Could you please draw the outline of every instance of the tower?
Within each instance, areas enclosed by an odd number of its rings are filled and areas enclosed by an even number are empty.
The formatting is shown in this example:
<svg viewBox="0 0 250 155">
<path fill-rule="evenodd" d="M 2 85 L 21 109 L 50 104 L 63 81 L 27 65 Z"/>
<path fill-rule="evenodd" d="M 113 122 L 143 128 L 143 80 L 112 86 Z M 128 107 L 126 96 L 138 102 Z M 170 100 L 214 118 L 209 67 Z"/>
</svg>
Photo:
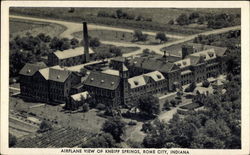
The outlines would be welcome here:
<svg viewBox="0 0 250 155">
<path fill-rule="evenodd" d="M 119 68 L 119 75 L 121 80 L 120 85 L 121 83 L 121 102 L 122 104 L 126 104 L 126 98 L 128 98 L 129 94 L 129 83 L 128 85 L 129 72 L 127 68 L 124 64 L 125 63 L 122 63 Z"/>
<path fill-rule="evenodd" d="M 88 35 L 87 22 L 83 22 L 83 32 L 84 46 L 83 44 L 84 48 L 84 56 L 86 64 L 88 61 L 89 63 L 89 44 Z"/>
</svg>

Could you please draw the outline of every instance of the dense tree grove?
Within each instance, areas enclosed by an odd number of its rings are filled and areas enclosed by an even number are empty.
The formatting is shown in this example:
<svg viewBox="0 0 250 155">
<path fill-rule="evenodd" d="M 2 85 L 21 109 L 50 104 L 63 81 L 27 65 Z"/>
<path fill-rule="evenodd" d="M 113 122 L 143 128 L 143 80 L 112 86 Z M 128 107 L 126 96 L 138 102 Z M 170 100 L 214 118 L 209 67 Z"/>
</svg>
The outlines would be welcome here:
<svg viewBox="0 0 250 155">
<path fill-rule="evenodd" d="M 152 20 L 152 18 L 145 17 L 140 15 L 137 15 L 137 16 L 131 13 L 128 13 L 121 9 L 118 9 L 114 12 L 109 12 L 102 10 L 98 12 L 97 17 L 105 17 L 119 19 L 124 19 L 138 21 L 146 21 L 151 22 Z"/>
<path fill-rule="evenodd" d="M 223 13 L 219 14 L 201 14 L 197 12 L 193 12 L 190 14 L 182 14 L 176 18 L 176 20 L 177 24 L 182 25 L 180 26 L 187 25 L 194 23 L 200 24 L 204 24 L 206 23 L 208 28 L 218 29 L 220 28 L 232 26 L 237 25 L 240 23 L 240 15 L 236 14 L 227 14 Z M 169 22 L 170 26 L 171 25 L 175 23 L 172 21 Z"/>
<path fill-rule="evenodd" d="M 85 143 L 80 147 L 87 148 L 116 148 L 117 146 L 117 145 L 112 135 L 108 133 L 104 133 L 102 134 L 97 136 L 90 139 Z"/>
<path fill-rule="evenodd" d="M 106 133 L 110 133 L 112 135 L 116 142 L 121 142 L 122 138 L 121 140 L 121 136 L 122 136 L 124 132 L 124 128 L 126 124 L 119 118 L 115 118 L 117 117 L 110 119 L 112 120 L 107 120 L 103 125 L 102 130 Z"/>
<path fill-rule="evenodd" d="M 142 114 L 149 117 L 150 118 L 154 117 L 159 114 L 160 110 L 159 107 L 160 107 L 159 103 L 159 99 L 158 98 L 151 95 L 147 95 L 149 96 L 144 96 L 140 97 L 138 105 L 138 107 L 141 113 Z"/>
<path fill-rule="evenodd" d="M 17 76 L 20 70 L 25 64 L 26 63 L 32 63 L 40 61 L 42 56 L 47 56 L 48 54 L 57 50 L 65 50 L 70 48 L 74 48 L 80 45 L 78 40 L 74 38 L 70 40 L 66 38 L 62 38 L 62 39 L 55 37 L 51 38 L 51 37 L 42 33 L 41 33 L 36 36 L 32 36 L 29 34 L 23 37 L 17 36 L 13 39 L 10 42 L 10 77 Z"/>
</svg>

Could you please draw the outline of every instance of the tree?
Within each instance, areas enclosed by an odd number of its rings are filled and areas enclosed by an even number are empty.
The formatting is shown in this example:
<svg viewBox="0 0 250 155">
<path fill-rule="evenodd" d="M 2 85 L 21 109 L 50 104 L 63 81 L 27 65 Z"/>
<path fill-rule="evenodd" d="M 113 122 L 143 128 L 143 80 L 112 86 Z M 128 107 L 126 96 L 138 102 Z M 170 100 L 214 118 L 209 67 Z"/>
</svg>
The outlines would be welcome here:
<svg viewBox="0 0 250 155">
<path fill-rule="evenodd" d="M 172 99 L 170 102 L 170 104 L 174 107 L 176 107 L 177 103 L 176 100 Z"/>
<path fill-rule="evenodd" d="M 51 130 L 52 130 L 52 126 L 49 122 L 45 121 L 42 121 L 39 128 L 38 132 L 45 132 Z"/>
<path fill-rule="evenodd" d="M 177 23 L 182 26 L 184 25 L 188 25 L 190 23 L 189 20 L 188 16 L 185 14 L 181 14 L 176 20 Z"/>
<path fill-rule="evenodd" d="M 206 80 L 202 82 L 202 86 L 208 88 L 210 84 L 208 80 Z"/>
<path fill-rule="evenodd" d="M 151 95 L 146 95 L 148 96 L 144 96 L 140 97 L 138 107 L 139 108 L 141 113 L 146 115 L 150 117 L 155 117 L 155 115 L 159 114 L 160 110 L 159 109 L 160 105 L 159 107 L 159 100 L 158 98 Z"/>
<path fill-rule="evenodd" d="M 75 38 L 73 38 L 70 40 L 70 44 L 74 47 L 78 46 L 79 44 L 79 40 Z"/>
<path fill-rule="evenodd" d="M 89 43 L 90 47 L 99 47 L 101 44 L 100 40 L 97 38 L 91 38 Z"/>
<path fill-rule="evenodd" d="M 16 137 L 14 135 L 10 134 L 9 135 L 9 147 L 12 147 L 16 145 L 17 141 Z"/>
<path fill-rule="evenodd" d="M 159 32 L 158 34 L 157 32 L 155 39 L 158 39 L 162 42 L 168 41 L 168 39 L 165 34 L 166 33 Z"/>
<path fill-rule="evenodd" d="M 173 25 L 174 25 L 174 20 L 172 19 L 170 20 L 169 20 L 168 24 Z"/>
<path fill-rule="evenodd" d="M 82 105 L 82 111 L 85 112 L 89 111 L 89 105 L 85 103 L 85 104 Z"/>
<path fill-rule="evenodd" d="M 185 92 L 193 92 L 196 87 L 196 83 L 194 82 L 192 82 L 185 90 Z"/>
<path fill-rule="evenodd" d="M 166 100 L 164 104 L 165 105 L 163 105 L 165 110 L 170 110 L 170 104 L 168 100 Z"/>
<path fill-rule="evenodd" d="M 111 47 L 109 51 L 109 52 L 114 54 L 116 56 L 122 56 L 122 53 L 120 48 L 116 47 Z"/>
<path fill-rule="evenodd" d="M 121 140 L 121 136 L 123 135 L 124 131 L 125 123 L 119 118 L 113 118 L 109 120 L 108 120 L 103 124 L 102 131 L 107 132 L 105 133 L 110 133 L 112 135 L 116 142 L 120 142 Z"/>
<path fill-rule="evenodd" d="M 86 143 L 81 146 L 84 148 L 116 148 L 117 146 L 114 139 L 111 134 L 107 133 L 102 133 L 104 134 L 99 135 L 96 137 L 94 137 L 88 140 L 87 141 Z"/>
<path fill-rule="evenodd" d="M 146 41 L 147 39 L 147 34 L 143 34 L 142 31 L 138 30 L 136 30 L 135 29 L 134 34 L 133 36 L 135 40 L 140 41 Z"/>
</svg>

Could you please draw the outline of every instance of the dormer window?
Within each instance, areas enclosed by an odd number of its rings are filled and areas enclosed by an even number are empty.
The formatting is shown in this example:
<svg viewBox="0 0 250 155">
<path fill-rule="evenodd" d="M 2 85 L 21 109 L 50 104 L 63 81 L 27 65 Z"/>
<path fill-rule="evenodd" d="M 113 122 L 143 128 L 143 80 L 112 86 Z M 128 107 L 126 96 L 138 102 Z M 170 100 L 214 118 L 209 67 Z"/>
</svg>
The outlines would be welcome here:
<svg viewBox="0 0 250 155">
<path fill-rule="evenodd" d="M 111 82 L 111 85 L 114 85 L 114 82 Z"/>
<path fill-rule="evenodd" d="M 137 85 L 140 83 L 138 81 L 134 81 L 134 84 Z"/>
<path fill-rule="evenodd" d="M 92 81 L 95 79 L 93 78 L 89 79 Z"/>
<path fill-rule="evenodd" d="M 58 75 L 57 78 L 58 80 L 60 77 L 60 75 Z"/>
<path fill-rule="evenodd" d="M 177 63 L 177 66 L 181 66 L 181 64 L 179 63 Z"/>
<path fill-rule="evenodd" d="M 32 71 L 29 69 L 28 68 L 27 73 L 30 73 Z"/>
<path fill-rule="evenodd" d="M 161 75 L 157 75 L 157 78 L 160 79 L 161 79 Z"/>
<path fill-rule="evenodd" d="M 104 80 L 101 80 L 101 83 L 104 83 Z"/>
<path fill-rule="evenodd" d="M 183 61 L 183 65 L 186 65 L 186 61 Z"/>
</svg>

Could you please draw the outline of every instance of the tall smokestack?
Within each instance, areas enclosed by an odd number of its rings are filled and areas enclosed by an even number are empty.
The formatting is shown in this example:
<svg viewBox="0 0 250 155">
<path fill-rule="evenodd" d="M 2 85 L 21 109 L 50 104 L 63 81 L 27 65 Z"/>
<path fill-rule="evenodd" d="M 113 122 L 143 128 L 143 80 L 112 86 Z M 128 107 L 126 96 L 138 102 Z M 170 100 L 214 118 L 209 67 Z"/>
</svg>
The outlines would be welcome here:
<svg viewBox="0 0 250 155">
<path fill-rule="evenodd" d="M 84 44 L 84 48 L 85 62 L 89 62 L 89 44 L 88 35 L 87 22 L 83 22 L 83 34 Z"/>
</svg>

